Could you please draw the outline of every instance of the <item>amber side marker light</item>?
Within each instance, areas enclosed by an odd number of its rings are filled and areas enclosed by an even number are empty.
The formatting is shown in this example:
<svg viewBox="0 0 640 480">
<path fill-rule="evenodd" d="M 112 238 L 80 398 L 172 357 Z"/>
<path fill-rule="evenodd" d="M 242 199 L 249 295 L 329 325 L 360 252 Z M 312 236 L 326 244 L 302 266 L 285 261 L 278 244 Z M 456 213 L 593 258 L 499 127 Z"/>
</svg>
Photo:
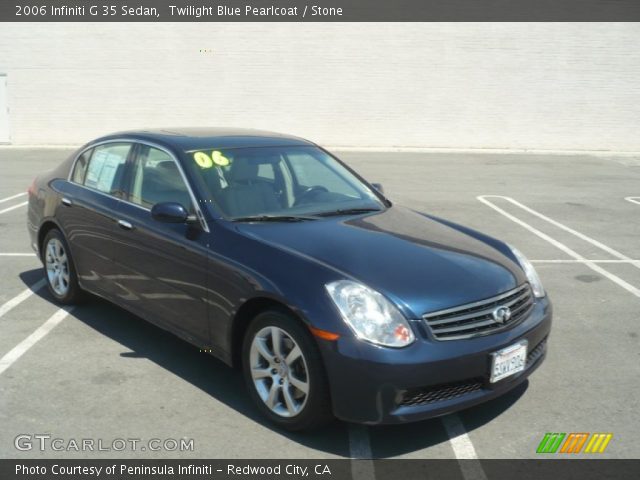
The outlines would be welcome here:
<svg viewBox="0 0 640 480">
<path fill-rule="evenodd" d="M 317 337 L 325 340 L 334 341 L 338 339 L 339 339 L 340 335 L 338 334 L 326 331 L 312 327 L 309 327 L 309 328 L 313 335 Z"/>
</svg>

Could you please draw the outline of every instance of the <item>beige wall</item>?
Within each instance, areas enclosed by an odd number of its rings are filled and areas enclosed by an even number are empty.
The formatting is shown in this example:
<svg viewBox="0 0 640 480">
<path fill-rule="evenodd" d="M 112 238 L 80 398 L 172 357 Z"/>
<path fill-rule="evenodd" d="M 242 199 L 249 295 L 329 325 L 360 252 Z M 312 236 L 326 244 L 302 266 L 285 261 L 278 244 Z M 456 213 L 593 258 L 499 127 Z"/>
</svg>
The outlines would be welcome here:
<svg viewBox="0 0 640 480">
<path fill-rule="evenodd" d="M 4 24 L 0 28 L 0 72 L 7 72 L 12 142 L 17 144 L 76 143 L 116 130 L 149 126 L 216 125 L 254 127 L 302 135 L 329 146 L 413 146 L 422 147 L 640 150 L 640 24 L 193 24 Z"/>
</svg>

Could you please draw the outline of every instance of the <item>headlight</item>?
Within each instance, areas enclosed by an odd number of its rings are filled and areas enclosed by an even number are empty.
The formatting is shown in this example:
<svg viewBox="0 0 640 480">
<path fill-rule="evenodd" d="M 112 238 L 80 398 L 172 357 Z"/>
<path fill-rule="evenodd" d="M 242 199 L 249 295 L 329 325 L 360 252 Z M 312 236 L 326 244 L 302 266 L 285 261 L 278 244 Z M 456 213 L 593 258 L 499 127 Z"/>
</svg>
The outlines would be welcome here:
<svg viewBox="0 0 640 480">
<path fill-rule="evenodd" d="M 407 321 L 394 305 L 379 293 L 359 283 L 346 280 L 342 280 L 327 284 L 326 288 L 330 296 L 338 308 L 343 319 L 353 331 L 357 337 L 375 344 L 391 347 L 404 347 L 412 343 L 416 339 Z"/>
<path fill-rule="evenodd" d="M 535 297 L 540 298 L 545 297 L 545 291 L 538 275 L 535 269 L 529 260 L 515 247 L 511 247 L 513 253 L 517 259 L 525 274 L 532 288 Z"/>
</svg>

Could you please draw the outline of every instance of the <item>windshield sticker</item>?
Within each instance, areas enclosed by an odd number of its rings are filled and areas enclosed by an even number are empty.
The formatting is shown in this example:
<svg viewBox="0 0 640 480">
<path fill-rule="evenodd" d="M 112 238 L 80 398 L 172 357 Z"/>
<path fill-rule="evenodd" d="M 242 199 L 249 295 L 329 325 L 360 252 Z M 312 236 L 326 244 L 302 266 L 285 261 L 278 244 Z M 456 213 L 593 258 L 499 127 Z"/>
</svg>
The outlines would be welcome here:
<svg viewBox="0 0 640 480">
<path fill-rule="evenodd" d="M 195 162 L 202 168 L 210 168 L 213 166 L 213 162 L 211 158 L 206 153 L 202 152 L 195 152 L 193 155 Z"/>
<path fill-rule="evenodd" d="M 225 167 L 230 165 L 231 161 L 220 152 L 221 151 L 214 150 L 210 156 L 206 153 L 201 151 L 195 152 L 193 155 L 194 160 L 201 168 L 206 169 L 210 168 L 214 166 L 220 166 Z"/>
<path fill-rule="evenodd" d="M 223 154 L 219 151 L 213 151 L 212 154 L 212 158 L 211 156 L 213 163 L 214 163 L 219 166 L 227 166 L 230 164 L 230 160 L 226 157 L 222 155 Z"/>
</svg>

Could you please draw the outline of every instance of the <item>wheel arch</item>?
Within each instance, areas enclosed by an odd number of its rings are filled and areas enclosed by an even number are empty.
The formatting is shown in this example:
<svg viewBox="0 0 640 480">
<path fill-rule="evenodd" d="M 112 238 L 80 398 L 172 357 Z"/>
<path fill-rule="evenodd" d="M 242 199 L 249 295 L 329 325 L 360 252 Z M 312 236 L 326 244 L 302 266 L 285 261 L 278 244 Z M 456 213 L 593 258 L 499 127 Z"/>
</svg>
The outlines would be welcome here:
<svg viewBox="0 0 640 480">
<path fill-rule="evenodd" d="M 268 310 L 277 310 L 290 315 L 299 321 L 303 326 L 308 327 L 308 322 L 294 309 L 282 301 L 271 297 L 260 296 L 249 299 L 240 307 L 234 316 L 232 327 L 231 340 L 231 365 L 236 368 L 241 366 L 241 356 L 243 339 L 251 322 L 258 314 Z"/>
<path fill-rule="evenodd" d="M 50 219 L 46 219 L 40 226 L 38 230 L 37 237 L 38 255 L 42 260 L 42 255 L 43 243 L 47 233 L 53 229 L 58 229 L 64 234 L 61 229 L 59 225 L 54 221 Z"/>
</svg>

